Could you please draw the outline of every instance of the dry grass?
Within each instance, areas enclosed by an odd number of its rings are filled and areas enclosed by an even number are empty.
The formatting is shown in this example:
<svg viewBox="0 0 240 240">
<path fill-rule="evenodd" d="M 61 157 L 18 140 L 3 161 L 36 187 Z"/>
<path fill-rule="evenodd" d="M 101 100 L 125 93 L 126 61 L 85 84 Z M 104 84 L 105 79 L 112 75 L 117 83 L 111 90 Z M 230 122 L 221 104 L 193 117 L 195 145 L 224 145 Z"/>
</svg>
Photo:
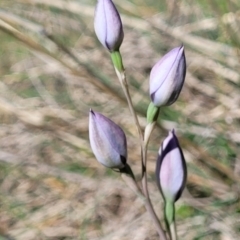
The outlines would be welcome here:
<svg viewBox="0 0 240 240">
<path fill-rule="evenodd" d="M 1 54 L 0 69 L 1 76 L 0 91 L 0 239 L 29 240 L 47 239 L 60 240 L 80 239 L 123 240 L 149 240 L 158 239 L 149 217 L 140 201 L 118 176 L 118 174 L 105 169 L 96 162 L 89 147 L 88 138 L 88 111 L 90 107 L 106 115 L 123 127 L 128 136 L 129 162 L 135 171 L 140 175 L 140 161 L 137 133 L 116 77 L 107 52 L 100 46 L 93 32 L 93 21 L 94 3 L 85 1 L 37 0 L 1 0 L 0 23 Z M 177 205 L 177 221 L 179 237 L 186 240 L 197 239 L 239 239 L 240 204 L 239 199 L 240 168 L 239 133 L 240 106 L 239 81 L 239 55 L 240 17 L 238 1 L 219 1 L 215 0 L 195 1 L 158 1 L 137 1 L 116 0 L 124 23 L 125 38 L 121 50 L 129 81 L 134 104 L 139 115 L 141 124 L 144 128 L 146 108 L 149 102 L 148 91 L 148 78 L 151 67 L 167 50 L 182 43 L 185 45 L 188 68 L 185 86 L 178 102 L 169 108 L 163 109 L 158 128 L 154 133 L 150 143 L 149 160 L 149 177 L 151 197 L 160 217 L 162 202 L 153 177 L 157 150 L 168 129 L 176 128 L 183 147 L 189 170 L 187 189 Z"/>
</svg>

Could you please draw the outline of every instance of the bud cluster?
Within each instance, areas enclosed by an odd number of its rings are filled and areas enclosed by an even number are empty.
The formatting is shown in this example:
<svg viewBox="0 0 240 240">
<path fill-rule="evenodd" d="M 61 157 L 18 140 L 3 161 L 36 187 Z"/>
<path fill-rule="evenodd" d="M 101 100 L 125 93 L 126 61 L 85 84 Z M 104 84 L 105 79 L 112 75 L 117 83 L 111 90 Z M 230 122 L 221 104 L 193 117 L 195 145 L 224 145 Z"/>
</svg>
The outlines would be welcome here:
<svg viewBox="0 0 240 240">
<path fill-rule="evenodd" d="M 184 45 L 174 48 L 162 57 L 153 67 L 150 74 L 149 91 L 151 101 L 147 113 L 148 124 L 145 129 L 145 135 L 141 140 L 145 145 L 140 147 L 143 153 L 143 147 L 147 148 L 149 138 L 157 120 L 161 107 L 168 106 L 174 103 L 178 98 L 184 84 L 186 73 L 186 62 L 184 50 Z M 167 220 L 167 226 L 171 226 L 174 221 L 174 204 L 180 197 L 186 184 L 187 174 L 187 169 L 182 150 L 174 130 L 171 130 L 163 142 L 158 153 L 156 168 L 156 181 L 165 203 L 165 216 Z M 135 178 L 130 167 L 127 163 L 127 142 L 125 134 L 121 127 L 105 116 L 90 109 L 89 118 L 89 135 L 91 148 L 97 160 L 106 167 L 113 169 L 118 169 L 123 173 L 126 168 L 135 181 Z M 94 26 L 97 37 L 103 46 L 111 53 L 111 57 L 118 77 L 125 76 L 121 55 L 119 50 L 124 36 L 121 18 L 112 0 L 98 0 L 95 12 Z M 146 163 L 142 162 L 142 172 L 146 171 L 144 164 Z M 134 108 L 131 109 L 131 102 L 128 98 L 129 108 L 134 111 Z M 171 240 L 175 230 L 171 230 L 170 236 Z M 121 86 L 127 88 L 127 83 Z M 129 91 L 124 89 L 125 94 Z M 163 232 L 163 238 L 166 239 Z"/>
</svg>

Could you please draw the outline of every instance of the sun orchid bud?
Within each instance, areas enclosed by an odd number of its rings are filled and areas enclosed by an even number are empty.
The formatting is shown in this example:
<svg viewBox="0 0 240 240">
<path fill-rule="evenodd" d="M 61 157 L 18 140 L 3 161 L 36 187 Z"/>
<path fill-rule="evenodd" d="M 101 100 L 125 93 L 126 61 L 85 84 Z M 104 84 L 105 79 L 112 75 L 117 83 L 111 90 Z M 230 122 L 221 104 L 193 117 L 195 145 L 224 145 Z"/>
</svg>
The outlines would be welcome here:
<svg viewBox="0 0 240 240">
<path fill-rule="evenodd" d="M 187 176 L 187 172 L 186 163 L 180 146 L 174 130 L 170 131 L 168 136 L 163 142 L 159 150 L 159 153 L 157 161 L 156 174 L 156 178 L 158 187 L 164 198 L 165 202 L 170 202 L 174 203 L 179 199 L 185 186 Z"/>
<path fill-rule="evenodd" d="M 125 167 L 127 159 L 127 143 L 125 134 L 121 128 L 116 124 L 112 121 L 103 115 L 94 111 L 90 110 L 89 115 L 89 134 L 90 144 L 93 152 L 96 158 L 100 163 L 106 167 L 112 168 L 116 168 L 121 169 Z"/>
<path fill-rule="evenodd" d="M 123 30 L 121 19 L 119 14 L 112 0 L 98 0 L 97 7 L 96 5 L 94 23 L 95 32 L 101 44 L 111 52 L 116 51 L 118 51 L 123 40 L 124 35 Z"/>
<path fill-rule="evenodd" d="M 154 66 L 151 71 L 150 76 L 150 96 L 153 103 L 156 107 L 168 106 L 174 103 L 177 99 L 181 91 L 182 87 L 184 83 L 186 72 L 186 63 L 184 51 L 184 46 L 180 46 L 175 48 L 170 51 L 159 60 Z"/>
</svg>

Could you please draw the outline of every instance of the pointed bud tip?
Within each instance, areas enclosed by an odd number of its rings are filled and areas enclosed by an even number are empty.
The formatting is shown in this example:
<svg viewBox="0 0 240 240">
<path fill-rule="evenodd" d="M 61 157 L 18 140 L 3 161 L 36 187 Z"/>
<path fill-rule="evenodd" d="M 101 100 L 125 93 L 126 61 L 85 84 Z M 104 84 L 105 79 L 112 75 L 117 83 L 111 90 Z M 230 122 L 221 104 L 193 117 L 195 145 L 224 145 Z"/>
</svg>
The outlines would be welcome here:
<svg viewBox="0 0 240 240">
<path fill-rule="evenodd" d="M 175 136 L 176 136 L 175 133 L 175 129 L 174 128 L 168 132 L 172 134 Z"/>
<path fill-rule="evenodd" d="M 184 53 L 184 51 L 185 49 L 183 44 L 179 46 L 179 52 L 182 56 Z"/>
<path fill-rule="evenodd" d="M 178 47 L 183 50 L 184 50 L 184 45 L 182 44 Z"/>
<path fill-rule="evenodd" d="M 89 116 L 90 118 L 95 116 L 95 112 L 91 109 L 89 111 Z"/>
</svg>

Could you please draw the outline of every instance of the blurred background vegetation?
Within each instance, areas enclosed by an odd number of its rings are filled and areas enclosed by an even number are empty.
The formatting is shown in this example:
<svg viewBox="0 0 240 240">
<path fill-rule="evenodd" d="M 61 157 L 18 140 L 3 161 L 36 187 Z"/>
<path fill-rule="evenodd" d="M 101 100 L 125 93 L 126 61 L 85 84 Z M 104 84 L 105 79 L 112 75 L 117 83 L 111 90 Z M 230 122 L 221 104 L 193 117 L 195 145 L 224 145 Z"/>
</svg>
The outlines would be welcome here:
<svg viewBox="0 0 240 240">
<path fill-rule="evenodd" d="M 0 240 L 36 240 L 40 239 L 65 240 L 75 239 L 128 240 L 138 240 L 157 239 L 156 232 L 141 202 L 124 183 L 117 173 L 107 170 L 97 163 L 89 147 L 88 136 L 88 112 L 90 107 L 104 114 L 123 127 L 128 137 L 129 163 L 140 177 L 140 156 L 136 130 L 131 117 L 107 52 L 96 39 L 93 29 L 93 18 L 96 1 L 84 0 L 73 1 L 61 0 L 0 0 L 0 187 Z M 149 153 L 149 186 L 152 200 L 159 216 L 162 217 L 162 201 L 154 180 L 154 172 L 157 153 L 160 144 L 169 129 L 176 128 L 188 165 L 188 177 L 187 188 L 177 206 L 177 222 L 179 238 L 186 240 L 213 239 L 230 240 L 240 238 L 240 203 L 239 199 L 240 167 L 240 108 L 240 65 L 239 61 L 240 31 L 240 1 L 236 0 L 130 0 L 115 0 L 124 24 L 125 39 L 121 49 L 134 104 L 143 127 L 146 123 L 145 116 L 146 108 L 149 102 L 148 89 L 149 72 L 156 61 L 171 48 L 184 44 L 187 58 L 188 70 L 185 84 L 179 99 L 173 106 L 162 109 L 158 127 L 151 138 Z"/>
</svg>

